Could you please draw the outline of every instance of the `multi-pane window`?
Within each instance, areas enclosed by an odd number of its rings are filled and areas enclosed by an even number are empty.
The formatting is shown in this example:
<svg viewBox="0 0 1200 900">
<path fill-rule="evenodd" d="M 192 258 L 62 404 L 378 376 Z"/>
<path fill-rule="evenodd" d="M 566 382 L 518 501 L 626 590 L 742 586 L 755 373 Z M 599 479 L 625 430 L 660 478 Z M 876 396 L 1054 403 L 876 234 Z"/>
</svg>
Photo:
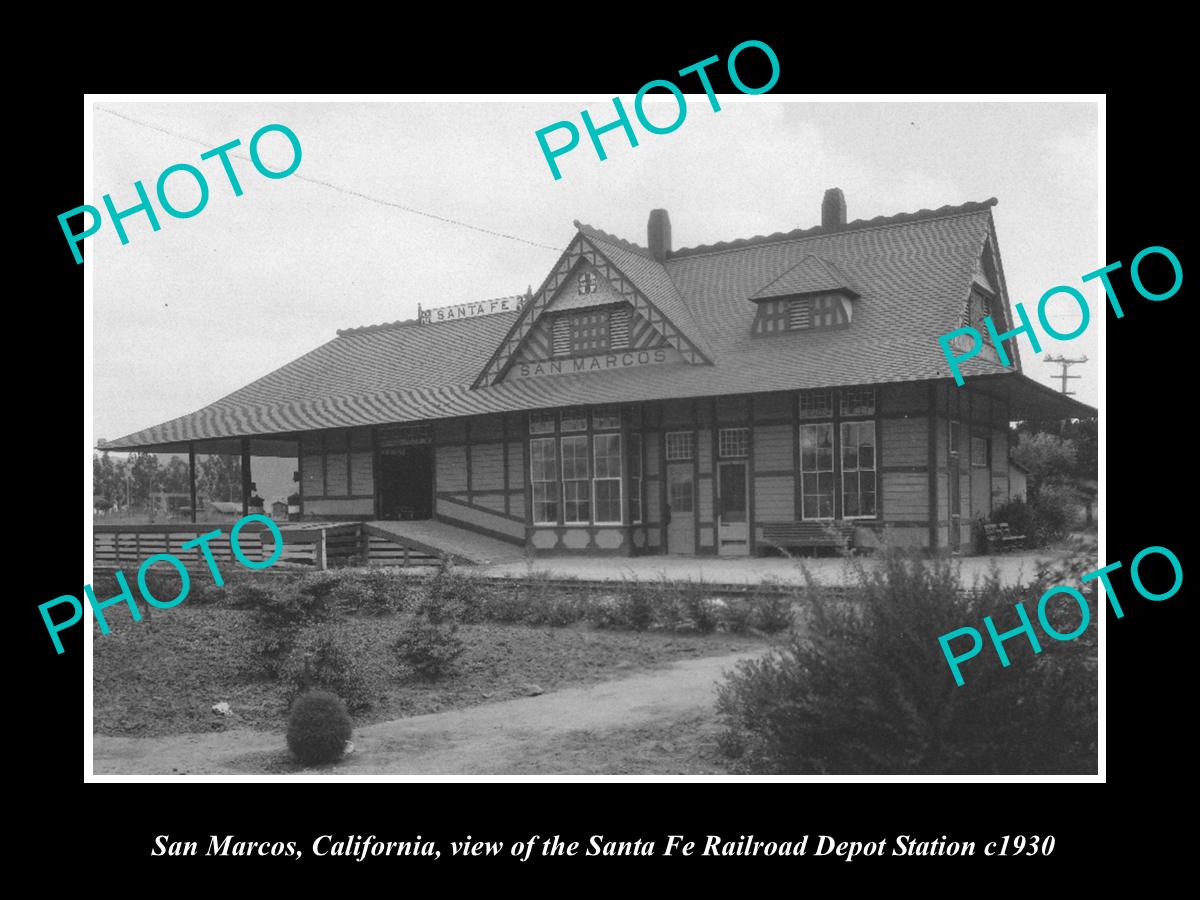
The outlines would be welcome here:
<svg viewBox="0 0 1200 900">
<path fill-rule="evenodd" d="M 971 436 L 971 465 L 974 467 L 988 467 L 988 438 Z"/>
<path fill-rule="evenodd" d="M 561 438 L 561 456 L 564 523 L 569 524 L 589 523 L 590 519 L 590 490 L 588 456 L 588 439 L 586 435 Z"/>
<path fill-rule="evenodd" d="M 531 412 L 529 416 L 529 428 L 531 434 L 552 434 L 555 430 L 555 413 L 551 412 Z"/>
<path fill-rule="evenodd" d="M 800 392 L 799 401 L 799 414 L 801 418 L 822 418 L 831 417 L 833 412 L 832 397 L 832 390 L 809 390 Z"/>
<path fill-rule="evenodd" d="M 592 417 L 592 422 L 594 430 L 600 430 L 619 429 L 621 424 L 619 408 L 614 406 L 596 408 L 593 412 Z"/>
<path fill-rule="evenodd" d="M 556 440 L 552 438 L 537 438 L 530 441 L 530 459 L 531 471 L 530 476 L 533 507 L 533 520 L 535 524 L 558 524 L 559 493 L 558 471 L 556 455 Z"/>
<path fill-rule="evenodd" d="M 682 473 L 672 470 L 670 478 L 668 500 L 672 516 L 685 513 L 692 514 L 694 510 L 694 481 L 690 472 Z"/>
<path fill-rule="evenodd" d="M 595 272 L 589 272 L 580 273 L 578 280 L 578 294 L 583 295 L 597 292 L 597 280 Z"/>
<path fill-rule="evenodd" d="M 847 388 L 841 391 L 841 412 L 842 416 L 863 415 L 873 415 L 875 411 L 875 391 L 873 387 Z"/>
<path fill-rule="evenodd" d="M 692 460 L 694 450 L 694 433 L 689 431 L 681 432 L 668 432 L 665 437 L 666 445 L 666 460 L 673 461 Z"/>
<path fill-rule="evenodd" d="M 565 411 L 561 416 L 561 432 L 578 432 L 587 430 L 587 414 L 585 410 Z"/>
<path fill-rule="evenodd" d="M 619 434 L 594 435 L 594 488 L 595 524 L 618 524 L 622 521 L 621 504 L 621 479 L 622 471 L 621 438 Z"/>
<path fill-rule="evenodd" d="M 841 452 L 843 495 L 843 514 L 844 518 L 871 517 L 876 515 L 876 470 L 875 447 L 875 422 L 845 422 L 841 426 Z"/>
<path fill-rule="evenodd" d="M 629 474 L 628 479 L 630 498 L 629 497 L 630 519 L 632 523 L 642 523 L 642 439 L 640 434 L 632 432 L 629 436 Z"/>
<path fill-rule="evenodd" d="M 834 472 L 833 423 L 802 424 L 799 429 L 801 457 L 802 517 L 806 520 L 834 518 Z"/>
<path fill-rule="evenodd" d="M 570 350 L 572 355 L 588 355 L 606 352 L 609 348 L 610 309 L 600 309 L 573 313 L 569 317 Z"/>
<path fill-rule="evenodd" d="M 736 458 L 748 456 L 749 446 L 749 428 L 721 428 L 719 432 L 718 443 L 719 455 L 723 458 Z"/>
<path fill-rule="evenodd" d="M 840 299 L 834 295 L 821 295 L 813 298 L 809 327 L 816 328 L 831 327 L 842 323 L 842 308 Z"/>
<path fill-rule="evenodd" d="M 773 300 L 759 302 L 755 321 L 752 326 L 752 333 L 762 335 L 782 333 L 792 327 L 789 323 L 790 309 L 797 301 Z"/>
</svg>

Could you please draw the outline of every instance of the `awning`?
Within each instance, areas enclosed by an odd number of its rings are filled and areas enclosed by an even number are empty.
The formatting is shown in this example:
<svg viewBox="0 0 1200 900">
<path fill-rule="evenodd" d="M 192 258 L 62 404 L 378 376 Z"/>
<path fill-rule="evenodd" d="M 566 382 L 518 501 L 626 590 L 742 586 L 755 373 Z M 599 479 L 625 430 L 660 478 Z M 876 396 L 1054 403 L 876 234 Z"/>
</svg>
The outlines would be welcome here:
<svg viewBox="0 0 1200 900">
<path fill-rule="evenodd" d="M 1029 420 L 1097 417 L 1098 410 L 1035 380 L 1019 372 L 1010 371 L 966 377 L 965 384 L 982 390 L 995 397 L 1008 401 L 1010 420 Z"/>
</svg>

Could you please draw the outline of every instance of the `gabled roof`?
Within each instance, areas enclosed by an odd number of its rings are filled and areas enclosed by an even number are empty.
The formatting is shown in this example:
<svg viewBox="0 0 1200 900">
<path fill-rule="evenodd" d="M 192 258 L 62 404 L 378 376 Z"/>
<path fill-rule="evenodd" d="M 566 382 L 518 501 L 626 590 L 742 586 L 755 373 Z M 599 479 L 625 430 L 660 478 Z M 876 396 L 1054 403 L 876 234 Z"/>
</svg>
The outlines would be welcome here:
<svg viewBox="0 0 1200 900">
<path fill-rule="evenodd" d="M 750 299 L 755 301 L 810 294 L 837 292 L 843 292 L 855 297 L 861 296 L 853 288 L 845 274 L 833 263 L 810 254 L 777 278 L 751 295 Z"/>
<path fill-rule="evenodd" d="M 307 430 L 412 421 L 563 406 L 711 396 L 948 378 L 950 373 L 936 337 L 958 327 L 983 246 L 990 239 L 996 265 L 994 282 L 1005 305 L 1006 293 L 988 201 L 850 224 L 836 230 L 817 228 L 677 251 L 660 264 L 643 248 L 584 224 L 530 302 L 521 311 L 426 325 L 408 322 L 345 331 L 317 349 L 198 411 L 104 444 L 105 449 L 155 449 L 176 452 L 188 442 L 234 437 L 293 434 Z M 676 364 L 536 378 L 505 379 L 497 361 L 520 345 L 523 323 L 532 323 L 581 258 L 595 263 L 626 297 L 642 297 L 680 347 L 690 347 L 698 364 Z M 819 260 L 829 277 L 843 276 L 862 297 L 851 327 L 756 339 L 750 334 L 757 308 L 754 296 L 773 284 L 813 285 L 819 268 L 808 259 Z M 1094 411 L 985 358 L 974 358 L 961 366 L 965 376 L 1006 382 L 1014 402 L 1033 403 L 1060 416 L 1091 416 Z"/>
<path fill-rule="evenodd" d="M 488 387 L 500 382 L 540 318 L 552 305 L 558 291 L 582 260 L 596 267 L 612 286 L 636 310 L 690 363 L 710 363 L 711 352 L 679 293 L 660 263 L 644 255 L 642 249 L 576 222 L 579 233 L 560 257 L 555 267 L 529 302 L 525 304 L 500 344 L 489 358 L 473 383 L 474 388 Z"/>
<path fill-rule="evenodd" d="M 575 220 L 574 224 L 599 250 L 643 292 L 646 296 L 690 341 L 705 358 L 712 360 L 712 350 L 702 331 L 697 326 L 687 304 L 662 264 L 653 259 L 647 250 L 629 242 L 614 238 L 606 233 Z"/>
</svg>

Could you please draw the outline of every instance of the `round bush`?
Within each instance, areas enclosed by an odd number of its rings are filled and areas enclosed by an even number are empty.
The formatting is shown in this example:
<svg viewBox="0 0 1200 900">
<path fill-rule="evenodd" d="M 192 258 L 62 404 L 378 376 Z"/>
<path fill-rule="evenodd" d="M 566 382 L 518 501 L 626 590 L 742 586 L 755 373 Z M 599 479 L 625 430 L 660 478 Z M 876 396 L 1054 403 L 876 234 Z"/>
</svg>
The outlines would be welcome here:
<svg viewBox="0 0 1200 900">
<path fill-rule="evenodd" d="M 320 691 L 311 691 L 298 697 L 291 708 L 288 725 L 287 740 L 289 749 L 301 762 L 307 765 L 337 762 L 343 756 L 345 745 L 352 733 L 351 720 L 341 700 L 331 693 Z"/>
</svg>

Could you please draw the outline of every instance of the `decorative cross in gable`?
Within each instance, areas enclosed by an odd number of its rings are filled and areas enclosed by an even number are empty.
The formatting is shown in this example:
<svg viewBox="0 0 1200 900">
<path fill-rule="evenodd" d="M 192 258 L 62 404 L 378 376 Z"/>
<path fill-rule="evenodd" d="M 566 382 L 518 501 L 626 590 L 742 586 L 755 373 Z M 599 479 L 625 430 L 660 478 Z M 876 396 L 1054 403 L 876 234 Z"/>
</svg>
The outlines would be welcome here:
<svg viewBox="0 0 1200 900">
<path fill-rule="evenodd" d="M 578 294 L 582 295 L 595 293 L 597 289 L 597 280 L 594 272 L 589 271 L 579 275 L 578 280 Z"/>
</svg>

